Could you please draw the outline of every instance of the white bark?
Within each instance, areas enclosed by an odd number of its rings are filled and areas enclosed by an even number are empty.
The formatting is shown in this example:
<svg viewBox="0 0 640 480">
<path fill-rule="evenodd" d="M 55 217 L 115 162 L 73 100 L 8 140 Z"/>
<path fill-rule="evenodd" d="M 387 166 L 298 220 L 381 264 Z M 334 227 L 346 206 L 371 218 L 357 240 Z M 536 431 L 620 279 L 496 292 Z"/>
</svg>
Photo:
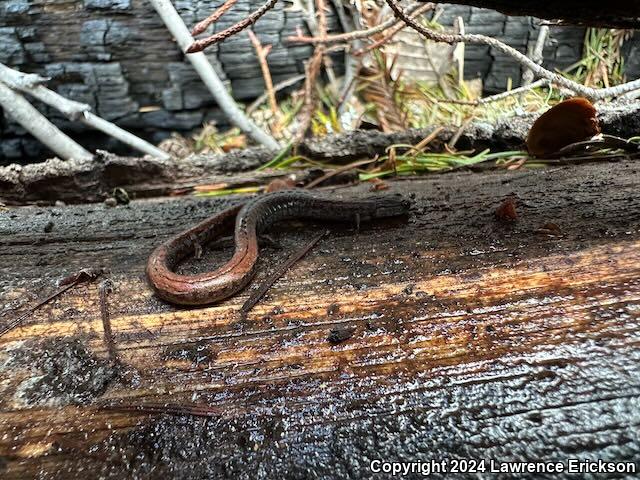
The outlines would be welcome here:
<svg viewBox="0 0 640 480">
<path fill-rule="evenodd" d="M 280 146 L 276 140 L 253 123 L 238 106 L 227 90 L 203 52 L 187 54 L 187 57 L 215 99 L 219 107 L 223 110 L 230 122 L 238 127 L 251 138 L 258 143 L 274 150 L 279 150 Z M 149 0 L 173 36 L 183 52 L 195 41 L 179 15 L 170 0 Z"/>
<path fill-rule="evenodd" d="M 0 80 L 0 104 L 6 115 L 17 122 L 60 157 L 65 160 L 72 159 L 90 159 L 94 156 L 61 131 L 25 99 Z"/>
<path fill-rule="evenodd" d="M 540 28 L 536 43 L 531 54 L 531 59 L 537 63 L 541 64 L 543 60 L 543 52 L 546 41 L 549 31 L 549 26 L 545 25 L 541 25 Z M 531 84 L 534 79 L 534 72 L 530 69 L 526 68 L 522 74 L 522 78 L 521 85 L 524 86 Z"/>
<path fill-rule="evenodd" d="M 133 147 L 142 152 L 161 159 L 170 159 L 169 154 L 140 138 L 90 112 L 91 106 L 68 99 L 42 85 L 48 79 L 32 74 L 25 74 L 0 64 L 0 81 L 4 81 L 9 87 L 24 92 L 57 109 L 71 120 L 79 121 L 91 127 L 101 131 Z"/>
</svg>

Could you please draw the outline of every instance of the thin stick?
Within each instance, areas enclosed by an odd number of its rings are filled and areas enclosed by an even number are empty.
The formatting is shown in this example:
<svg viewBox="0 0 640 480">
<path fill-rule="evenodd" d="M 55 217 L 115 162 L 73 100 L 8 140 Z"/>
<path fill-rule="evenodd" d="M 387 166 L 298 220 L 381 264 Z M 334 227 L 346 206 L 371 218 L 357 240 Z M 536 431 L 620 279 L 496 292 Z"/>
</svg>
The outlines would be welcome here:
<svg viewBox="0 0 640 480">
<path fill-rule="evenodd" d="M 292 139 L 292 144 L 297 145 L 303 140 L 312 122 L 313 115 L 316 107 L 316 98 L 317 90 L 316 81 L 320 72 L 326 48 L 324 43 L 319 43 L 315 48 L 314 53 L 308 61 L 306 67 L 306 75 L 304 93 L 304 103 L 301 115 L 300 125 L 297 132 Z M 327 38 L 327 24 L 324 0 L 317 0 L 318 26 L 319 38 Z"/>
<path fill-rule="evenodd" d="M 0 81 L 4 81 L 10 87 L 30 95 L 62 112 L 66 117 L 73 121 L 79 121 L 129 145 L 144 153 L 166 160 L 170 158 L 169 154 L 114 124 L 92 113 L 89 105 L 70 100 L 42 85 L 47 79 L 36 75 L 23 73 L 0 64 Z"/>
<path fill-rule="evenodd" d="M 307 62 L 305 69 L 306 76 L 305 80 L 304 97 L 304 101 L 301 116 L 300 126 L 292 139 L 292 144 L 297 145 L 303 140 L 311 124 L 316 104 L 316 80 L 319 74 L 323 56 L 324 46 L 318 46 L 311 57 Z"/>
<path fill-rule="evenodd" d="M 337 114 L 340 119 L 349 105 L 349 101 L 355 90 L 356 84 L 356 78 L 361 68 L 361 59 L 357 59 L 350 53 L 349 49 L 344 49 L 344 69 L 343 82 L 340 91 L 337 107 Z M 333 0 L 335 5 L 339 5 L 339 10 L 343 11 L 347 28 L 342 29 L 346 32 L 352 32 L 361 27 L 361 19 L 360 14 L 354 4 L 346 4 L 338 0 Z M 360 49 L 363 43 L 360 39 L 356 39 L 350 44 L 350 48 Z M 345 15 L 348 11 L 349 16 Z"/>
<path fill-rule="evenodd" d="M 383 37 L 371 44 L 363 48 L 357 50 L 353 52 L 353 56 L 360 56 L 373 50 L 379 48 L 389 42 L 398 33 L 408 26 L 402 20 L 396 20 L 392 27 L 385 31 Z M 434 4 L 430 3 L 427 3 L 422 5 L 411 14 L 408 16 L 411 18 L 417 17 L 434 8 Z"/>
<path fill-rule="evenodd" d="M 274 7 L 278 0 L 269 0 L 257 10 L 244 19 L 231 26 L 224 30 L 204 39 L 195 41 L 185 49 L 185 53 L 192 53 L 201 52 L 207 47 L 224 40 L 229 37 L 238 33 L 253 24 L 268 11 Z"/>
<path fill-rule="evenodd" d="M 476 34 L 459 34 L 443 33 L 427 28 L 408 17 L 394 0 L 385 0 L 396 16 L 426 38 L 434 41 L 452 44 L 459 42 L 488 45 L 505 54 L 510 56 L 524 66 L 532 70 L 534 74 L 575 92 L 592 100 L 597 100 L 610 97 L 618 96 L 633 90 L 640 89 L 640 79 L 613 87 L 597 89 L 587 87 L 548 70 L 538 64 L 514 48 L 488 36 Z"/>
<path fill-rule="evenodd" d="M 213 12 L 211 15 L 194 26 L 191 31 L 191 35 L 195 36 L 205 31 L 211 24 L 215 22 L 225 14 L 238 0 L 226 0 L 224 4 Z"/>
<path fill-rule="evenodd" d="M 411 151 L 406 154 L 408 156 L 415 156 L 423 152 L 426 147 L 436 138 L 437 138 L 440 133 L 445 128 L 442 126 L 438 126 L 429 134 L 417 144 L 414 147 Z"/>
<path fill-rule="evenodd" d="M 293 85 L 305 79 L 305 74 L 300 74 L 285 80 L 276 84 L 273 88 L 276 93 L 283 89 Z M 264 92 L 264 93 L 251 103 L 246 109 L 247 114 L 249 114 L 256 110 L 264 101 L 268 99 L 268 92 Z"/>
<path fill-rule="evenodd" d="M 240 316 L 241 320 L 246 320 L 248 313 L 262 298 L 273 284 L 288 271 L 289 271 L 292 266 L 302 258 L 319 242 L 321 238 L 328 234 L 328 230 L 317 235 L 302 248 L 297 251 L 292 255 L 282 264 L 261 284 L 259 288 L 252 293 L 242 306 L 240 312 Z"/>
<path fill-rule="evenodd" d="M 30 315 L 38 309 L 49 302 L 80 283 L 85 283 L 93 280 L 103 273 L 103 269 L 84 269 L 64 278 L 60 283 L 60 288 L 55 291 L 51 294 L 28 309 L 22 314 L 0 329 L 0 337 L 1 337 L 18 326 Z"/>
<path fill-rule="evenodd" d="M 99 289 L 101 318 L 102 320 L 104 337 L 103 338 L 110 360 L 115 364 L 119 363 L 119 360 L 112 331 L 107 300 L 108 295 L 113 291 L 113 285 L 111 280 L 107 279 L 102 282 Z"/>
<path fill-rule="evenodd" d="M 541 64 L 543 59 L 543 52 L 546 41 L 549 31 L 549 26 L 543 24 L 540 28 L 536 42 L 531 55 L 532 60 L 536 62 L 537 64 Z M 534 74 L 531 70 L 527 68 L 522 75 L 522 86 L 526 86 L 532 83 L 534 78 Z"/>
<path fill-rule="evenodd" d="M 267 57 L 272 48 L 272 45 L 263 46 L 260 41 L 252 30 L 248 30 L 247 32 L 251 42 L 253 45 L 256 52 L 256 55 L 260 64 L 263 77 L 265 83 L 265 87 L 271 110 L 277 122 L 280 113 L 278 107 L 271 74 L 267 61 Z"/>
<path fill-rule="evenodd" d="M 461 125 L 450 140 L 446 146 L 449 151 L 455 151 L 455 146 L 462 135 L 472 121 L 474 117 L 471 116 Z"/>
<path fill-rule="evenodd" d="M 365 165 L 375 162 L 378 159 L 368 159 L 364 160 L 360 160 L 343 166 L 331 171 L 320 177 L 312 181 L 304 187 L 306 189 L 311 189 L 336 175 L 349 170 Z"/>
<path fill-rule="evenodd" d="M 204 53 L 200 52 L 186 56 L 230 122 L 236 126 L 256 142 L 273 150 L 279 150 L 280 146 L 276 140 L 251 121 L 239 107 L 215 71 Z M 186 27 L 170 0 L 149 0 L 175 39 L 181 49 L 185 51 L 193 42 L 193 38 Z"/>
<path fill-rule="evenodd" d="M 4 82 L 0 81 L 0 104 L 6 115 L 17 122 L 50 149 L 57 155 L 64 159 L 88 160 L 93 158 L 93 155 L 60 130 L 24 98 L 9 87 Z"/>
<path fill-rule="evenodd" d="M 327 36 L 326 38 L 305 36 L 300 33 L 294 36 L 290 36 L 286 39 L 291 42 L 301 43 L 322 44 L 349 42 L 358 39 L 368 38 L 389 28 L 397 25 L 400 20 L 391 17 L 377 26 L 363 30 L 358 30 L 345 33 Z M 408 7 L 405 11 L 406 16 L 414 14 L 416 10 L 428 7 L 433 9 L 433 4 L 416 3 Z"/>
</svg>

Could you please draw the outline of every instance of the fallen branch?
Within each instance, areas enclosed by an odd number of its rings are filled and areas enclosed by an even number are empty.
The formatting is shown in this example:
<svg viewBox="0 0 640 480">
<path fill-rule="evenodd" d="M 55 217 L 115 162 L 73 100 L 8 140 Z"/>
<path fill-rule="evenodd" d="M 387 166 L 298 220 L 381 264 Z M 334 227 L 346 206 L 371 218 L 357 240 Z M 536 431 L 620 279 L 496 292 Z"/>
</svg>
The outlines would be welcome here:
<svg viewBox="0 0 640 480">
<path fill-rule="evenodd" d="M 618 96 L 630 91 L 640 89 L 640 79 L 613 87 L 598 89 L 587 87 L 548 70 L 514 48 L 488 36 L 476 34 L 455 34 L 439 32 L 423 26 L 407 16 L 394 0 L 385 0 L 396 16 L 427 39 L 439 42 L 452 44 L 460 42 L 475 44 L 487 45 L 513 58 L 525 67 L 530 69 L 535 75 L 557 84 L 592 100 L 599 100 L 605 98 Z"/>
<path fill-rule="evenodd" d="M 72 159 L 81 160 L 93 158 L 93 155 L 61 131 L 54 125 L 24 98 L 9 87 L 4 82 L 0 81 L 0 104 L 6 115 L 14 120 L 21 125 L 34 136 L 61 158 L 67 160 Z"/>
<path fill-rule="evenodd" d="M 276 140 L 257 126 L 242 112 L 209 62 L 204 53 L 198 52 L 186 56 L 209 90 L 219 106 L 223 111 L 231 123 L 235 125 L 256 142 L 273 150 L 279 150 L 279 145 Z M 156 10 L 182 50 L 186 52 L 193 43 L 193 38 L 187 29 L 182 19 L 177 12 L 170 0 L 149 0 Z M 274 5 L 276 0 L 270 0 Z"/>
<path fill-rule="evenodd" d="M 0 79 L 13 89 L 21 91 L 30 95 L 62 112 L 67 118 L 73 121 L 79 121 L 125 143 L 142 152 L 165 160 L 170 158 L 169 154 L 140 138 L 92 113 L 89 105 L 77 102 L 64 97 L 41 84 L 49 79 L 31 74 L 26 74 L 10 68 L 0 63 Z"/>
<path fill-rule="evenodd" d="M 68 203 L 102 202 L 119 185 L 138 198 L 156 197 L 161 195 L 190 193 L 198 185 L 223 183 L 229 189 L 266 184 L 283 173 L 253 171 L 273 160 L 275 155 L 267 148 L 256 146 L 223 154 L 195 154 L 192 160 L 184 161 L 176 159 L 164 161 L 154 158 L 137 159 L 120 157 L 105 153 L 91 162 L 53 159 L 41 163 L 23 166 L 15 165 L 0 167 L 0 202 L 13 205 L 58 199 Z M 415 145 L 412 152 L 429 136 L 428 150 L 435 152 L 443 151 L 444 147 L 458 131 L 458 127 L 446 126 L 438 128 L 414 129 L 387 134 L 377 131 L 356 130 L 348 133 L 305 138 L 297 148 L 299 154 L 315 163 L 328 162 L 332 165 L 343 165 L 360 159 L 370 159 L 387 154 L 389 145 Z M 458 149 L 479 152 L 489 148 L 492 152 L 522 149 L 535 118 L 535 114 L 503 118 L 490 125 L 485 122 L 470 123 L 456 144 Z M 624 105 L 606 104 L 598 105 L 598 118 L 603 133 L 624 138 L 637 136 L 640 126 L 640 108 L 637 103 Z M 312 178 L 303 175 L 296 180 L 307 184 Z"/>
</svg>

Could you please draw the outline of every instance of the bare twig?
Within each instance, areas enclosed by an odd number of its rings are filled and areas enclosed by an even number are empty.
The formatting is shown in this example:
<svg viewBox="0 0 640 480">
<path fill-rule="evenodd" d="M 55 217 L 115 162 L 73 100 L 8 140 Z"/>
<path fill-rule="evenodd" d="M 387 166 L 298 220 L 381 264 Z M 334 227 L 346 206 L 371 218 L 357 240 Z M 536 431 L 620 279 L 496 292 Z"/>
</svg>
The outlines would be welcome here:
<svg viewBox="0 0 640 480">
<path fill-rule="evenodd" d="M 441 99 L 437 99 L 438 102 L 473 106 L 477 106 L 493 102 L 502 100 L 511 96 L 518 95 L 536 88 L 545 86 L 551 83 L 546 79 L 541 79 L 526 86 L 520 87 L 476 100 Z"/>
<path fill-rule="evenodd" d="M 305 189 L 311 189 L 319 185 L 329 179 L 339 174 L 356 168 L 365 165 L 376 162 L 378 158 L 371 159 L 359 160 L 331 171 L 312 181 L 308 183 L 305 187 Z"/>
<path fill-rule="evenodd" d="M 307 62 L 305 69 L 306 73 L 304 93 L 304 102 L 299 127 L 292 139 L 292 144 L 297 145 L 303 140 L 311 124 L 316 105 L 316 96 L 317 92 L 316 85 L 316 81 L 320 72 L 323 59 L 326 50 L 325 43 L 323 42 L 316 45 L 313 55 Z M 319 38 L 327 38 L 327 24 L 324 0 L 317 0 Z"/>
<path fill-rule="evenodd" d="M 263 77 L 265 83 L 265 87 L 271 110 L 276 120 L 279 114 L 278 106 L 276 100 L 275 91 L 273 85 L 272 77 L 267 62 L 267 57 L 272 48 L 272 45 L 263 46 L 260 41 L 252 30 L 248 30 L 247 32 L 251 42 L 253 45 L 256 52 L 256 55 L 260 64 Z"/>
<path fill-rule="evenodd" d="M 119 361 L 112 330 L 108 306 L 108 296 L 113 290 L 113 284 L 110 279 L 106 279 L 100 284 L 99 291 L 101 316 L 103 325 L 104 341 L 110 360 L 115 364 L 119 363 Z"/>
<path fill-rule="evenodd" d="M 301 116 L 300 124 L 295 134 L 292 139 L 292 144 L 297 145 L 303 140 L 311 124 L 316 105 L 316 80 L 319 74 L 323 55 L 323 47 L 318 47 L 312 56 L 307 62 L 305 69 L 306 74 L 304 92 L 304 101 Z"/>
<path fill-rule="evenodd" d="M 453 50 L 452 54 L 452 58 L 457 70 L 457 83 L 459 87 L 462 87 L 464 83 L 465 50 L 465 45 L 463 42 L 459 42 Z M 465 26 L 463 18 L 459 15 L 454 21 L 455 31 L 461 34 L 465 34 Z"/>
<path fill-rule="evenodd" d="M 305 74 L 300 74 L 295 76 L 288 79 L 282 81 L 273 86 L 274 93 L 276 93 L 285 88 L 292 86 L 301 81 L 305 79 Z M 250 114 L 254 111 L 266 100 L 268 100 L 269 93 L 265 91 L 265 92 L 253 101 L 246 109 L 247 114 Z"/>
<path fill-rule="evenodd" d="M 57 155 L 64 159 L 75 159 L 80 160 L 93 158 L 93 155 L 60 130 L 53 124 L 24 98 L 9 87 L 4 82 L 0 81 L 0 104 L 6 115 L 16 121 Z"/>
<path fill-rule="evenodd" d="M 412 157 L 418 154 L 423 152 L 426 147 L 435 139 L 437 138 L 440 133 L 444 130 L 444 126 L 439 126 L 418 143 L 414 147 L 411 151 L 406 154 Z"/>
<path fill-rule="evenodd" d="M 226 0 L 224 4 L 213 12 L 211 15 L 194 26 L 191 31 L 191 35 L 195 36 L 205 31 L 211 24 L 215 22 L 220 18 L 230 9 L 234 6 L 237 0 Z"/>
<path fill-rule="evenodd" d="M 540 28 L 536 42 L 531 55 L 532 60 L 538 64 L 541 64 L 543 60 L 543 52 L 546 41 L 549 31 L 549 26 L 543 24 Z M 522 75 L 522 86 L 526 86 L 532 83 L 534 78 L 534 74 L 532 70 L 527 68 Z"/>
<path fill-rule="evenodd" d="M 343 83 L 340 90 L 337 108 L 338 115 L 341 119 L 355 90 L 356 86 L 356 78 L 360 70 L 362 64 L 361 59 L 354 58 L 347 48 L 344 52 L 344 70 Z M 352 32 L 359 28 L 361 24 L 361 20 L 360 15 L 354 5 L 344 3 L 339 0 L 334 0 L 334 5 L 338 3 L 341 7 L 344 5 L 343 13 L 345 13 L 345 23 L 348 23 L 348 28 L 344 28 L 344 32 Z M 362 48 L 362 41 L 356 38 L 350 45 L 351 48 L 358 49 Z M 350 15 L 347 17 L 346 12 Z"/>
<path fill-rule="evenodd" d="M 398 24 L 400 20 L 391 17 L 377 26 L 363 30 L 357 30 L 350 32 L 328 36 L 324 39 L 318 36 L 305 36 L 300 32 L 294 36 L 289 36 L 286 40 L 293 42 L 300 43 L 323 44 L 346 42 L 352 41 L 356 39 L 364 39 L 372 36 Z M 405 15 L 410 15 L 415 14 L 416 10 L 430 6 L 425 11 L 433 7 L 433 4 L 416 3 L 408 7 L 405 11 Z"/>
<path fill-rule="evenodd" d="M 224 40 L 229 37 L 238 33 L 253 24 L 268 11 L 275 6 L 278 0 L 269 0 L 257 10 L 244 19 L 231 26 L 224 30 L 204 39 L 198 40 L 192 43 L 186 48 L 185 53 L 191 53 L 202 52 L 205 48 Z"/>
<path fill-rule="evenodd" d="M 100 268 L 90 268 L 81 270 L 70 275 L 61 280 L 58 285 L 58 289 L 28 309 L 22 314 L 0 329 L 0 337 L 1 337 L 18 326 L 30 315 L 38 309 L 63 293 L 81 283 L 85 283 L 93 280 L 100 276 L 105 271 Z"/>
<path fill-rule="evenodd" d="M 464 132 L 468 127 L 474 117 L 472 116 L 467 119 L 458 129 L 446 145 L 447 150 L 452 151 L 450 152 L 455 152 L 455 146 L 460 138 Z"/>
<path fill-rule="evenodd" d="M 571 90 L 576 93 L 592 100 L 597 100 L 605 98 L 618 96 L 633 90 L 640 89 L 640 79 L 613 87 L 598 89 L 587 87 L 562 76 L 552 72 L 541 66 L 514 48 L 488 36 L 476 34 L 455 34 L 439 32 L 425 27 L 407 16 L 394 0 L 385 0 L 396 16 L 426 38 L 434 41 L 452 44 L 459 42 L 487 45 L 513 58 L 521 64 L 529 69 L 536 75 Z"/>
<path fill-rule="evenodd" d="M 315 237 L 308 243 L 300 249 L 295 252 L 268 277 L 260 286 L 245 302 L 241 308 L 240 312 L 241 320 L 246 320 L 247 315 L 251 309 L 255 306 L 266 293 L 270 287 L 298 261 L 308 253 L 320 240 L 324 236 L 329 232 L 325 231 L 315 236 Z"/>
<path fill-rule="evenodd" d="M 403 21 L 393 18 L 396 20 L 388 30 L 384 31 L 384 36 L 373 43 L 364 48 L 354 51 L 353 55 L 358 56 L 362 55 L 372 50 L 379 48 L 387 43 L 398 33 L 408 26 Z M 415 18 L 434 8 L 434 4 L 430 3 L 426 3 L 419 6 L 414 12 L 410 14 L 410 18 Z"/>
<path fill-rule="evenodd" d="M 348 16 L 345 11 L 345 4 L 340 0 L 331 0 L 331 2 L 338 18 L 341 27 L 344 32 L 348 32 L 352 29 L 352 25 Z"/>
<path fill-rule="evenodd" d="M 187 56 L 194 68 L 210 91 L 212 95 L 231 123 L 238 127 L 256 142 L 273 150 L 279 150 L 279 144 L 274 138 L 261 129 L 242 112 L 213 68 L 211 64 L 203 52 L 198 52 Z M 170 0 L 149 0 L 152 4 L 177 42 L 180 48 L 184 51 L 193 43 L 193 38 L 187 29 L 182 19 L 178 14 Z M 271 0 L 274 5 L 276 0 Z"/>
</svg>

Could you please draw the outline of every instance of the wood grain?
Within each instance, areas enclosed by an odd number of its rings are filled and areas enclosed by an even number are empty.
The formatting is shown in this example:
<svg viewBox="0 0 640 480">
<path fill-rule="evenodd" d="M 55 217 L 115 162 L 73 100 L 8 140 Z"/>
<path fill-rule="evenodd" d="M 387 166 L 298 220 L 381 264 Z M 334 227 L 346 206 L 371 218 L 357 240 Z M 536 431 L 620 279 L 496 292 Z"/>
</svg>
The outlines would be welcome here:
<svg viewBox="0 0 640 480">
<path fill-rule="evenodd" d="M 338 226 L 268 292 L 243 323 L 238 313 L 250 290 L 218 305 L 197 309 L 177 309 L 153 297 L 142 276 L 147 255 L 164 238 L 238 200 L 188 198 L 137 202 L 110 210 L 101 205 L 11 209 L 0 216 L 0 302 L 6 307 L 25 307 L 54 288 L 54 280 L 82 267 L 104 265 L 115 288 L 106 299 L 119 362 L 112 364 L 105 346 L 97 283 L 80 286 L 36 312 L 25 324 L 0 338 L 0 464 L 3 478 L 310 478 L 369 478 L 371 459 L 422 461 L 445 458 L 564 461 L 575 458 L 639 462 L 640 334 L 640 169 L 634 161 L 530 171 L 450 174 L 390 183 L 392 191 L 416 194 L 410 219 L 365 226 L 359 231 Z M 289 255 L 285 248 L 302 245 L 320 226 L 284 223 L 271 233 L 284 248 L 266 248 L 259 279 Z M 208 418 L 107 410 L 100 407 L 106 403 L 204 406 Z M 511 194 L 517 199 L 518 221 L 507 225 L 495 219 L 494 210 Z M 186 262 L 184 271 L 203 271 L 230 255 L 228 251 L 211 251 L 200 261 Z M 336 345 L 327 341 L 332 329 L 355 329 L 351 337 Z M 343 197 L 367 195 L 367 185 L 334 191 Z M 560 229 L 555 237 L 536 232 L 551 221 Z M 55 222 L 51 233 L 42 231 L 48 221 Z M 5 323 L 15 314 L 12 310 L 0 318 Z"/>
</svg>

